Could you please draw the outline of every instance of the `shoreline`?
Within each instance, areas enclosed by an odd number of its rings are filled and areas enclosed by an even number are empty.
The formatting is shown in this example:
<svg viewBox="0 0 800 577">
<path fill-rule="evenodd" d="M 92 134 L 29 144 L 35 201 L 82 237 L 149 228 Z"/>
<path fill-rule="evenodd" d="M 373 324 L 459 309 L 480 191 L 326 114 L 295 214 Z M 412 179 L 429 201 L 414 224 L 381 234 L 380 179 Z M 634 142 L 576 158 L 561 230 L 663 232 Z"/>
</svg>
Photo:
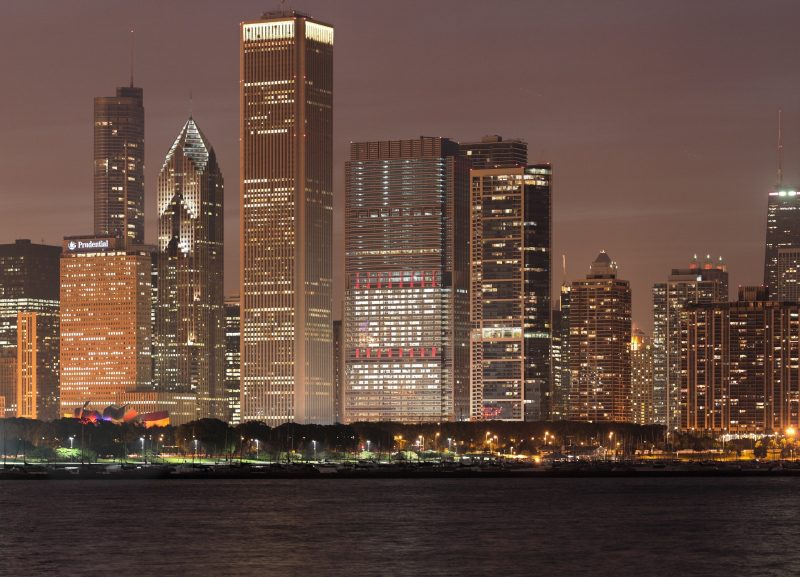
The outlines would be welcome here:
<svg viewBox="0 0 800 577">
<path fill-rule="evenodd" d="M 771 462 L 741 465 L 725 463 L 705 462 L 663 464 L 636 463 L 570 463 L 546 467 L 446 467 L 433 465 L 411 466 L 378 465 L 358 466 L 340 466 L 304 464 L 276 465 L 184 465 L 180 466 L 162 465 L 67 465 L 61 466 L 15 465 L 0 469 L 0 481 L 123 480 L 178 480 L 182 479 L 235 480 L 372 479 L 472 479 L 505 478 L 545 479 L 562 478 L 664 478 L 689 477 L 800 477 L 800 467 L 797 463 Z"/>
</svg>

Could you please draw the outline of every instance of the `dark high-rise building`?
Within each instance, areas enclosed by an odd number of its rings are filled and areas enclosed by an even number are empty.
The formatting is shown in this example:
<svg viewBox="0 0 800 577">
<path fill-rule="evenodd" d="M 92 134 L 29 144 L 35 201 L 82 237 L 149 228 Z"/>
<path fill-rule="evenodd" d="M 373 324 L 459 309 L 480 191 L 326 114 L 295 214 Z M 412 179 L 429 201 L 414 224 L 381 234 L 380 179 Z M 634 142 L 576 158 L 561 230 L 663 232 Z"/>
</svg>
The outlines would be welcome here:
<svg viewBox="0 0 800 577">
<path fill-rule="evenodd" d="M 332 314 L 332 216 L 333 56 L 334 28 L 297 12 L 266 13 L 260 20 L 241 23 L 240 50 L 241 273 L 242 373 L 241 420 L 260 420 L 272 425 L 288 422 L 332 423 L 333 419 Z"/>
<path fill-rule="evenodd" d="M 777 286 L 774 291 L 770 293 L 770 299 L 783 302 L 800 302 L 800 247 L 796 248 L 781 248 L 778 250 L 777 273 Z"/>
<path fill-rule="evenodd" d="M 551 387 L 551 221 L 551 169 L 549 165 L 531 165 L 514 168 L 471 169 L 470 259 L 471 381 L 470 415 L 472 419 L 541 420 L 548 418 Z"/>
<path fill-rule="evenodd" d="M 343 392 L 343 378 L 344 374 L 343 351 L 343 328 L 341 320 L 333 320 L 333 356 L 334 386 L 335 392 L 334 399 L 335 403 L 334 408 L 334 420 L 338 423 L 342 422 Z"/>
<path fill-rule="evenodd" d="M 673 269 L 666 283 L 656 283 L 653 288 L 654 324 L 653 349 L 654 363 L 654 389 L 653 393 L 654 419 L 656 423 L 666 425 L 670 431 L 680 427 L 681 338 L 681 313 L 687 305 L 698 303 L 704 304 L 728 301 L 728 275 L 727 268 L 721 258 L 715 263 L 708 255 L 701 266 L 695 255 L 687 269 Z"/>
<path fill-rule="evenodd" d="M 561 285 L 560 294 L 560 308 L 553 310 L 552 322 L 553 348 L 552 357 L 553 361 L 552 368 L 552 389 L 550 409 L 550 419 L 555 420 L 564 420 L 568 418 L 569 409 L 570 373 L 569 363 L 570 305 L 570 295 L 571 285 L 566 283 Z"/>
<path fill-rule="evenodd" d="M 778 265 L 780 249 L 800 249 L 800 192 L 790 187 L 777 186 L 768 196 L 767 225 L 765 255 L 764 284 L 769 290 L 769 294 L 780 298 L 779 291 L 779 274 Z"/>
<path fill-rule="evenodd" d="M 96 236 L 109 236 L 123 238 L 129 243 L 140 244 L 144 243 L 144 123 L 143 90 L 134 86 L 131 80 L 131 86 L 117 88 L 116 96 L 94 98 L 94 230 Z"/>
<path fill-rule="evenodd" d="M 159 392 L 196 393 L 198 402 L 197 418 L 228 418 L 227 401 L 224 388 L 225 374 L 225 322 L 223 274 L 223 179 L 217 163 L 214 150 L 193 119 L 189 118 L 167 154 L 159 176 L 157 206 L 159 219 L 156 330 L 155 335 L 155 387 Z"/>
<path fill-rule="evenodd" d="M 654 419 L 653 412 L 653 346 L 652 341 L 641 329 L 634 329 L 632 336 L 631 345 L 632 422 L 643 425 L 652 424 Z"/>
<path fill-rule="evenodd" d="M 225 298 L 225 317 L 226 321 L 225 338 L 226 347 L 225 358 L 225 390 L 228 406 L 228 420 L 233 424 L 237 424 L 241 421 L 240 408 L 240 305 L 238 296 Z"/>
<path fill-rule="evenodd" d="M 21 416 L 49 419 L 58 417 L 59 396 L 59 277 L 60 247 L 32 243 L 28 240 L 18 240 L 11 244 L 0 244 L 0 357 L 4 358 L 5 370 L 0 371 L 0 395 L 5 396 L 7 416 Z M 16 393 L 22 383 L 30 395 L 23 414 Z M 21 356 L 18 347 L 20 342 L 26 345 L 28 355 Z M 26 328 L 21 335 L 18 330 L 21 318 Z"/>
<path fill-rule="evenodd" d="M 528 164 L 527 142 L 519 139 L 504 139 L 496 134 L 483 137 L 480 141 L 460 143 L 461 152 L 469 161 L 471 168 L 476 169 L 523 167 Z"/>
<path fill-rule="evenodd" d="M 468 406 L 469 355 L 468 350 L 468 167 L 455 142 L 443 138 L 423 137 L 412 140 L 381 141 L 352 143 L 350 159 L 346 164 L 344 359 L 345 367 L 344 422 L 390 420 L 408 422 L 431 422 L 468 418 L 458 412 Z"/>
<path fill-rule="evenodd" d="M 800 304 L 767 300 L 767 291 L 762 287 L 743 287 L 736 302 L 687 305 L 681 318 L 683 351 L 681 363 L 682 375 L 681 429 L 736 434 L 761 434 L 784 431 L 788 427 L 800 427 Z"/>
<path fill-rule="evenodd" d="M 572 283 L 570 294 L 570 319 L 569 362 L 571 373 L 571 383 L 569 399 L 569 419 L 594 422 L 603 421 L 628 422 L 632 420 L 632 396 L 630 346 L 631 340 L 631 293 L 628 281 L 617 279 L 617 265 L 603 251 L 592 264 L 586 279 Z"/>
</svg>

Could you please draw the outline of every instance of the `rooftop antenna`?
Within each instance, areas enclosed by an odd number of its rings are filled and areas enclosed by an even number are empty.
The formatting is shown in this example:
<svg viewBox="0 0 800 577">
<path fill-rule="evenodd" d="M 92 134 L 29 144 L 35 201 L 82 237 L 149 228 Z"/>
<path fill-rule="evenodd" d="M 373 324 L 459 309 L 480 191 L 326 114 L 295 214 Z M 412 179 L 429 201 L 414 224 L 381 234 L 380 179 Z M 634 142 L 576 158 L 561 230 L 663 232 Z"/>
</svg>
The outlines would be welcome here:
<svg viewBox="0 0 800 577">
<path fill-rule="evenodd" d="M 193 117 L 193 97 L 192 92 L 190 89 L 189 98 L 189 118 L 192 119 Z"/>
<path fill-rule="evenodd" d="M 778 112 L 778 139 L 777 154 L 778 158 L 777 181 L 778 187 L 782 187 L 783 175 L 783 170 L 782 166 L 783 162 L 783 149 L 782 126 L 782 111 L 779 107 Z"/>
<path fill-rule="evenodd" d="M 134 29 L 130 29 L 130 87 L 133 88 L 134 86 Z"/>
<path fill-rule="evenodd" d="M 563 283 L 565 283 L 566 285 L 567 279 L 566 258 L 566 254 L 562 254 L 562 269 Z"/>
</svg>

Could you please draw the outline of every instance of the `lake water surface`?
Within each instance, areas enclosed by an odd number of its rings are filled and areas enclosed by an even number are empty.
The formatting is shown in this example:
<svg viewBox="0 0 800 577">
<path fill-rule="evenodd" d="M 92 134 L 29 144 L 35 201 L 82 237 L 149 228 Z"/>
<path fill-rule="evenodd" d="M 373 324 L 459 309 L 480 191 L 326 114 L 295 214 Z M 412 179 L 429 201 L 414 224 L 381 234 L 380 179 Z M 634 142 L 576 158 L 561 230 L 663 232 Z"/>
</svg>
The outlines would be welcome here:
<svg viewBox="0 0 800 577">
<path fill-rule="evenodd" d="M 791 576 L 800 574 L 800 478 L 506 479 L 289 480 L 223 480 L 0 482 L 0 575 L 90 575 L 373 576 L 659 576 Z"/>
</svg>

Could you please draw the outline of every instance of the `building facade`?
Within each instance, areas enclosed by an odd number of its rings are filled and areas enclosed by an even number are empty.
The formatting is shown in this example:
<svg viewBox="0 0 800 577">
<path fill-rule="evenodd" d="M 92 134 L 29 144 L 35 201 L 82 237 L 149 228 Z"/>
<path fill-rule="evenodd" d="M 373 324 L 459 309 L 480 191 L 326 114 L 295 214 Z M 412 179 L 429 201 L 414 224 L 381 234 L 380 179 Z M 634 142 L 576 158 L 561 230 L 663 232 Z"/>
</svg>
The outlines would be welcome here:
<svg viewBox="0 0 800 577">
<path fill-rule="evenodd" d="M 133 86 L 132 80 L 130 86 L 117 88 L 115 96 L 94 98 L 94 236 L 107 236 L 123 238 L 129 243 L 141 245 L 144 241 L 144 123 L 143 90 Z"/>
<path fill-rule="evenodd" d="M 777 259 L 777 286 L 774 291 L 770 293 L 770 299 L 785 302 L 800 302 L 800 247 L 796 248 L 779 248 Z"/>
<path fill-rule="evenodd" d="M 72 415 L 86 403 L 99 411 L 110 405 L 123 403 L 124 394 L 138 390 L 152 391 L 151 336 L 151 315 L 152 293 L 150 252 L 125 247 L 125 240 L 117 237 L 69 237 L 64 240 L 60 274 L 61 294 L 60 354 L 61 374 L 60 411 L 62 415 Z"/>
<path fill-rule="evenodd" d="M 551 169 L 549 165 L 532 165 L 515 168 L 471 169 L 470 174 L 470 368 L 470 418 L 478 420 L 545 420 L 549 413 L 551 370 L 551 195 Z"/>
<path fill-rule="evenodd" d="M 569 420 L 596 422 L 604 421 L 629 422 L 633 419 L 630 346 L 631 338 L 631 291 L 628 281 L 617 279 L 617 264 L 603 251 L 592 264 L 587 279 L 571 283 L 569 321 L 570 325 L 569 346 L 570 385 Z"/>
<path fill-rule="evenodd" d="M 472 169 L 525 167 L 528 163 L 528 147 L 525 141 L 518 139 L 504 139 L 498 135 L 489 135 L 484 137 L 479 141 L 459 143 L 462 153 L 466 158 Z"/>
<path fill-rule="evenodd" d="M 642 425 L 648 425 L 654 423 L 653 398 L 653 373 L 654 363 L 652 339 L 639 329 L 634 329 L 631 342 L 632 422 Z"/>
<path fill-rule="evenodd" d="M 228 410 L 225 389 L 225 322 L 223 270 L 223 178 L 216 161 L 215 151 L 191 117 L 183 126 L 167 155 L 159 175 L 157 207 L 159 223 L 157 269 L 157 303 L 155 319 L 155 389 L 160 392 L 193 393 L 198 397 L 197 418 L 228 418 Z"/>
<path fill-rule="evenodd" d="M 468 165 L 460 155 L 457 143 L 439 137 L 423 137 L 413 140 L 352 143 L 350 159 L 346 164 L 345 230 L 344 385 L 344 422 L 371 421 L 433 422 L 467 418 L 469 369 L 468 336 L 468 260 L 467 253 Z"/>
<path fill-rule="evenodd" d="M 259 20 L 241 23 L 240 40 L 241 283 L 241 420 L 261 420 L 273 425 L 291 421 L 321 423 L 333 422 L 332 311 L 332 245 L 333 27 L 296 12 L 267 13 Z"/>
<path fill-rule="evenodd" d="M 681 315 L 684 308 L 690 304 L 728 302 L 728 270 L 721 257 L 715 262 L 708 255 L 701 266 L 695 255 L 687 269 L 673 269 L 666 283 L 655 283 L 653 290 L 654 316 L 654 417 L 656 423 L 666 425 L 670 431 L 679 428 L 681 417 L 680 393 L 681 369 Z"/>
<path fill-rule="evenodd" d="M 240 324 L 240 303 L 238 295 L 225 298 L 225 319 L 226 323 L 225 334 L 226 351 L 225 356 L 225 391 L 228 407 L 228 421 L 233 424 L 237 424 L 241 421 L 240 404 L 240 339 L 241 335 Z"/>
<path fill-rule="evenodd" d="M 682 366 L 682 414 L 681 429 L 738 435 L 745 434 L 766 434 L 800 426 L 800 304 L 767 300 L 767 291 L 760 286 L 749 290 L 741 290 L 738 302 L 689 305 L 682 318 L 684 336 Z"/>
<path fill-rule="evenodd" d="M 24 416 L 32 418 L 53 419 L 58 416 L 59 401 L 59 271 L 60 247 L 32 243 L 28 240 L 18 240 L 13 243 L 0 245 L 0 362 L 4 367 L 0 372 L 0 394 L 6 398 L 6 416 Z M 27 391 L 24 406 L 17 397 L 20 387 Z M 24 345 L 27 354 L 20 355 L 19 342 Z M 20 318 L 24 321 L 24 331 L 20 334 Z"/>
</svg>

